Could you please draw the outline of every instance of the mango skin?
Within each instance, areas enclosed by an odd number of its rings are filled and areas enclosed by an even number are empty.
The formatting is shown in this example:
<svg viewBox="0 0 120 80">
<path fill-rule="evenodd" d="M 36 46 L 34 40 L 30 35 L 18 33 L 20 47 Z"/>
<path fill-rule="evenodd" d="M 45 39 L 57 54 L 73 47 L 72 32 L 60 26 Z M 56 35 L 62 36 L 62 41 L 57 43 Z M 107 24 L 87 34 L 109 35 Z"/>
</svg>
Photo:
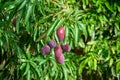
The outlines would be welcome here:
<svg viewBox="0 0 120 80">
<path fill-rule="evenodd" d="M 55 48 L 56 46 L 56 44 L 55 40 L 50 40 L 48 44 L 49 44 L 50 48 Z"/>
<path fill-rule="evenodd" d="M 45 55 L 49 53 L 50 51 L 50 47 L 47 45 L 46 45 L 42 47 L 41 50 L 42 55 Z"/>
<path fill-rule="evenodd" d="M 57 36 L 59 40 L 59 41 L 63 41 L 65 36 L 65 31 L 63 27 L 59 27 L 57 30 Z"/>
<path fill-rule="evenodd" d="M 61 46 L 63 50 L 63 51 L 68 52 L 70 52 L 70 45 L 68 44 L 64 44 L 66 45 L 61 45 Z"/>
<path fill-rule="evenodd" d="M 57 57 L 56 56 L 56 60 L 59 64 L 63 64 L 65 59 L 64 55 L 62 53 L 61 56 Z"/>
<path fill-rule="evenodd" d="M 57 45 L 54 49 L 55 57 L 60 57 L 62 54 L 62 49 L 60 45 Z"/>
</svg>

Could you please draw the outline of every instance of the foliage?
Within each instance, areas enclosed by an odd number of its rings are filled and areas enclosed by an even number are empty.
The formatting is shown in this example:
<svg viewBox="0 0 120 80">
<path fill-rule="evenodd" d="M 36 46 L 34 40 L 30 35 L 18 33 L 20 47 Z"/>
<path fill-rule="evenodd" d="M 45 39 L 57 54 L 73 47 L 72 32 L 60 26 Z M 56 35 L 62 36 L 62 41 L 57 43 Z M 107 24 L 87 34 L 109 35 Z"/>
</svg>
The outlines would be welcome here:
<svg viewBox="0 0 120 80">
<path fill-rule="evenodd" d="M 59 80 L 57 79 L 64 80 L 62 79 L 69 80 L 74 80 L 83 78 L 84 79 L 98 79 L 102 80 L 111 79 L 120 79 L 120 58 L 119 60 L 120 54 L 120 26 L 119 28 L 120 20 L 120 5 L 118 0 L 61 0 L 10 0 L 4 1 L 6 0 L 0 0 L 0 71 L 0 78 L 1 80 L 5 79 L 9 80 L 14 79 L 21 80 L 25 79 L 32 80 L 30 79 L 41 80 Z M 41 48 L 51 40 L 55 40 L 59 44 L 70 44 L 71 50 L 70 52 L 64 52 L 65 58 L 65 63 L 61 65 L 56 62 L 54 55 L 54 50 L 52 49 L 49 54 L 45 56 L 41 55 Z M 65 29 L 65 38 L 63 42 L 59 42 L 58 38 L 56 34 L 56 30 L 62 25 Z M 16 19 L 16 23 L 13 22 L 14 19 Z M 46 31 L 42 34 L 41 33 L 42 31 Z"/>
</svg>

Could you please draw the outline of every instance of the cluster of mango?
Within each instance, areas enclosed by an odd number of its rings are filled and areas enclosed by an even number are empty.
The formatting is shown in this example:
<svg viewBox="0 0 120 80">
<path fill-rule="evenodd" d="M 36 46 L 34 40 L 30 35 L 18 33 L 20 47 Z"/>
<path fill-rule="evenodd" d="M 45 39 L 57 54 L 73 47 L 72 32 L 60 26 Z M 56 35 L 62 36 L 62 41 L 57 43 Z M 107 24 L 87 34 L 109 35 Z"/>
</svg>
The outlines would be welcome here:
<svg viewBox="0 0 120 80">
<path fill-rule="evenodd" d="M 41 49 L 42 56 L 43 55 L 45 55 L 49 53 L 51 48 L 54 48 L 55 57 L 57 62 L 61 64 L 64 63 L 65 58 L 63 54 L 63 51 L 68 52 L 70 52 L 70 45 L 69 44 L 65 44 L 61 45 L 60 44 L 56 44 L 55 40 L 50 40 L 48 44 L 49 45 L 44 45 Z M 64 39 L 65 35 L 65 31 L 63 27 L 59 27 L 57 30 L 57 36 L 60 42 L 61 40 L 61 43 Z"/>
<path fill-rule="evenodd" d="M 50 49 L 54 48 L 55 57 L 57 62 L 61 64 L 64 63 L 65 58 L 63 54 L 63 51 L 68 52 L 70 52 L 70 45 L 69 44 L 59 45 L 61 44 L 56 44 L 56 41 L 54 40 L 50 40 L 48 44 L 43 46 L 41 49 L 41 51 L 42 55 L 46 55 L 47 54 L 50 52 Z M 62 42 L 64 40 L 65 36 L 65 31 L 63 27 L 59 27 L 57 30 L 57 36 L 60 42 L 61 41 Z M 15 27 L 16 25 L 16 18 L 14 18 L 12 22 Z M 45 32 L 43 31 L 40 33 L 42 34 Z"/>
</svg>

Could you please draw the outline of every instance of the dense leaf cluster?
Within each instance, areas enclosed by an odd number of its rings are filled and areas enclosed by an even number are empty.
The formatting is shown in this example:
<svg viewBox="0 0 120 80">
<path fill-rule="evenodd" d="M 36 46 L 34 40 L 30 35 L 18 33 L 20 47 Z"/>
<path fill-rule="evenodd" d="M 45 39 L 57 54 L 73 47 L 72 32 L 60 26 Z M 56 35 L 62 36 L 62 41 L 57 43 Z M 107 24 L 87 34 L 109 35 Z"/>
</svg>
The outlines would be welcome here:
<svg viewBox="0 0 120 80">
<path fill-rule="evenodd" d="M 93 79 L 95 80 L 120 79 L 120 58 L 119 60 L 120 54 L 120 26 L 119 28 L 120 22 L 120 1 L 116 0 L 0 0 L 0 80 L 25 80 L 23 79 L 32 80 L 30 79 L 39 80 L 58 80 L 58 79 L 62 80 Z M 62 43 L 65 44 L 70 44 L 71 50 L 70 52 L 64 52 L 65 58 L 65 63 L 61 65 L 57 63 L 54 57 L 54 50 L 51 50 L 49 55 L 44 56 L 41 54 L 41 50 L 42 46 L 46 45 L 50 40 L 56 40 L 57 44 L 61 44 L 56 34 L 56 30 L 62 25 L 65 29 L 65 38 Z M 43 30 L 44 34 L 40 35 Z"/>
</svg>

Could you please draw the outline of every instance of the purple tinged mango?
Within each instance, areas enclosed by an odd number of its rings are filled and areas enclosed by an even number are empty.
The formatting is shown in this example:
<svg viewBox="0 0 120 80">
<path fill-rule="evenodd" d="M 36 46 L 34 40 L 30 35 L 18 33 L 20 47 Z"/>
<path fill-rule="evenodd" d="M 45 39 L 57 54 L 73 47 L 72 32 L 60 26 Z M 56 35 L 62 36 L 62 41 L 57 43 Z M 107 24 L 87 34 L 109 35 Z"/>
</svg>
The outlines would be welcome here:
<svg viewBox="0 0 120 80">
<path fill-rule="evenodd" d="M 65 36 L 65 31 L 63 27 L 59 27 L 57 30 L 57 36 L 59 40 L 59 41 L 63 41 Z"/>
<path fill-rule="evenodd" d="M 55 48 L 56 46 L 56 44 L 55 40 L 50 40 L 48 44 L 49 44 L 50 48 Z"/>
<path fill-rule="evenodd" d="M 62 54 L 58 57 L 56 57 L 56 61 L 60 64 L 63 64 L 65 59 L 63 54 Z"/>
<path fill-rule="evenodd" d="M 50 51 L 50 47 L 47 45 L 46 45 L 42 47 L 41 50 L 42 55 L 45 55 L 49 53 Z"/>
<path fill-rule="evenodd" d="M 68 44 L 64 44 L 66 45 L 61 45 L 61 46 L 63 50 L 63 51 L 68 52 L 70 52 L 70 45 Z"/>
<path fill-rule="evenodd" d="M 60 57 L 62 54 L 62 49 L 60 45 L 57 45 L 54 49 L 55 57 Z"/>
</svg>

